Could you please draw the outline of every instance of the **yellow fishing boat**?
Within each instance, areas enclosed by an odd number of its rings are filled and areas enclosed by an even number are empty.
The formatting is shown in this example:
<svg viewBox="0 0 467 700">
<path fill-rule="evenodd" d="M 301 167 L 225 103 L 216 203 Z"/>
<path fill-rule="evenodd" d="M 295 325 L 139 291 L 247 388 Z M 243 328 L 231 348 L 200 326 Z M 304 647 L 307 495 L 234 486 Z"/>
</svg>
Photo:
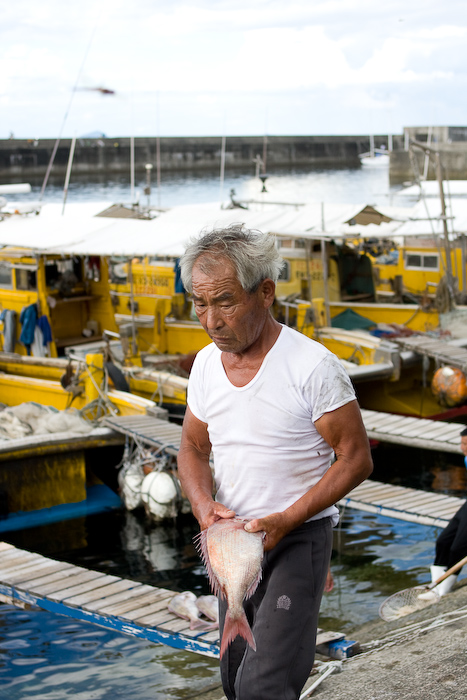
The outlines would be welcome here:
<svg viewBox="0 0 467 700">
<path fill-rule="evenodd" d="M 163 396 L 162 403 L 167 404 L 166 385 L 171 384 L 172 401 L 183 412 L 187 374 L 174 384 L 169 370 L 158 383 L 156 375 L 161 358 L 184 358 L 189 371 L 189 358 L 210 341 L 193 313 L 191 303 L 178 284 L 176 260 L 183 252 L 186 240 L 206 227 L 244 221 L 249 227 L 270 231 L 287 263 L 277 287 L 276 318 L 321 341 L 347 362 L 356 382 L 380 374 L 395 387 L 405 369 L 395 348 L 386 349 L 387 340 L 351 335 L 355 328 L 344 325 L 347 335 L 342 338 L 342 318 L 349 310 L 364 327 L 384 323 L 415 331 L 433 331 L 439 324 L 438 310 L 433 306 L 382 303 L 378 300 L 370 257 L 346 242 L 356 237 L 363 227 L 391 227 L 399 222 L 372 207 L 347 206 L 334 218 L 327 216 L 327 227 L 338 230 L 334 233 L 324 231 L 323 214 L 319 206 L 252 206 L 247 211 L 204 206 L 177 207 L 149 221 L 92 217 L 74 220 L 68 228 L 58 216 L 41 224 L 41 216 L 28 220 L 0 223 L 0 242 L 42 240 L 33 248 L 34 256 L 22 262 L 47 266 L 48 257 L 56 256 L 82 265 L 82 289 L 72 290 L 72 295 L 90 298 L 65 302 L 59 291 L 55 294 L 59 306 L 71 309 L 73 304 L 89 304 L 93 317 L 81 316 L 78 326 L 81 332 L 78 345 L 73 345 L 72 331 L 54 331 L 66 325 L 50 309 L 50 289 L 45 272 L 36 275 L 37 286 L 43 281 L 44 290 L 37 294 L 50 322 L 57 355 L 68 345 L 74 353 L 91 340 L 98 339 L 104 330 L 118 335 L 125 350 L 119 369 L 131 389 L 146 398 Z M 419 400 L 407 411 L 419 416 Z"/>
<path fill-rule="evenodd" d="M 117 495 L 117 467 L 121 463 L 125 440 L 124 436 L 106 427 L 101 420 L 107 416 L 144 416 L 165 417 L 165 413 L 155 402 L 141 396 L 109 387 L 103 353 L 87 355 L 85 361 L 71 361 L 64 358 L 40 358 L 0 353 L 0 400 L 4 405 L 0 418 L 0 530 L 41 524 L 63 517 L 73 517 L 111 507 L 122 507 Z"/>
</svg>

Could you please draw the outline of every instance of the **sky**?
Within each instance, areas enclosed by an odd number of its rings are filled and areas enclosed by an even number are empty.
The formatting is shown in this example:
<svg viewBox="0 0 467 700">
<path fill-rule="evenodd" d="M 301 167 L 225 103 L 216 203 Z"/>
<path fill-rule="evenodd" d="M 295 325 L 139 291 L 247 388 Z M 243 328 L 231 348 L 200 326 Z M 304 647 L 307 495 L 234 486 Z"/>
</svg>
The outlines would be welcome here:
<svg viewBox="0 0 467 700">
<path fill-rule="evenodd" d="M 64 0 L 11 0 L 3 4 L 0 26 L 0 139 L 73 137 L 102 131 L 106 136 L 172 136 L 401 134 L 405 126 L 467 125 L 467 3 L 463 0 L 391 0 L 385 3 L 373 0 L 81 0 L 72 3 Z"/>
</svg>

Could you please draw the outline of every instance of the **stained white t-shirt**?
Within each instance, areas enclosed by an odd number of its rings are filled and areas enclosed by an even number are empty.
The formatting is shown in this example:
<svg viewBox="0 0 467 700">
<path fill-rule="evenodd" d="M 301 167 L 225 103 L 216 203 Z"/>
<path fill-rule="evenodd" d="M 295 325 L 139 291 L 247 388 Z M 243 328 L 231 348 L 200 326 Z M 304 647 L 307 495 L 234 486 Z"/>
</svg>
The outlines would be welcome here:
<svg viewBox="0 0 467 700">
<path fill-rule="evenodd" d="M 260 517 L 286 509 L 317 483 L 330 466 L 333 452 L 313 424 L 325 413 L 335 410 L 356 398 L 350 379 L 336 356 L 319 343 L 284 325 L 277 340 L 266 356 L 256 376 L 244 387 L 236 387 L 228 379 L 221 360 L 221 352 L 215 344 L 208 345 L 197 354 L 189 379 L 187 403 L 194 416 L 207 425 L 213 453 L 216 500 L 235 511 L 238 516 L 248 518 Z M 333 516 L 334 525 L 338 519 L 338 509 L 332 506 L 310 519 Z"/>
</svg>

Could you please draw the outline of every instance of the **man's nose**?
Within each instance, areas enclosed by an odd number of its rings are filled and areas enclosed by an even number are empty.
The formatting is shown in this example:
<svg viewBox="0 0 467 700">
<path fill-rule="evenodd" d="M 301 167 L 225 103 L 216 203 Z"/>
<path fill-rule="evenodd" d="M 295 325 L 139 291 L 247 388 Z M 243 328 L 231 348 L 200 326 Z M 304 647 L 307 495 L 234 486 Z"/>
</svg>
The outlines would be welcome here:
<svg viewBox="0 0 467 700">
<path fill-rule="evenodd" d="M 214 330 L 219 328 L 222 324 L 222 316 L 218 308 L 214 306 L 208 307 L 206 315 L 206 320 L 208 330 Z"/>
</svg>

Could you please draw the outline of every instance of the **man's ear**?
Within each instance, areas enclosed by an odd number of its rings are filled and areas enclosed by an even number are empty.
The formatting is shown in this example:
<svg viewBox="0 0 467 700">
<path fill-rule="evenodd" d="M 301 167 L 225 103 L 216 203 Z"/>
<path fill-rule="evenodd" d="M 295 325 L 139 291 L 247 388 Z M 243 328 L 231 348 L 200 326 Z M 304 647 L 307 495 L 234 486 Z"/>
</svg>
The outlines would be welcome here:
<svg viewBox="0 0 467 700">
<path fill-rule="evenodd" d="M 265 306 L 265 308 L 269 308 L 273 304 L 275 297 L 275 290 L 276 286 L 273 280 L 269 278 L 262 281 L 260 289 Z"/>
</svg>

